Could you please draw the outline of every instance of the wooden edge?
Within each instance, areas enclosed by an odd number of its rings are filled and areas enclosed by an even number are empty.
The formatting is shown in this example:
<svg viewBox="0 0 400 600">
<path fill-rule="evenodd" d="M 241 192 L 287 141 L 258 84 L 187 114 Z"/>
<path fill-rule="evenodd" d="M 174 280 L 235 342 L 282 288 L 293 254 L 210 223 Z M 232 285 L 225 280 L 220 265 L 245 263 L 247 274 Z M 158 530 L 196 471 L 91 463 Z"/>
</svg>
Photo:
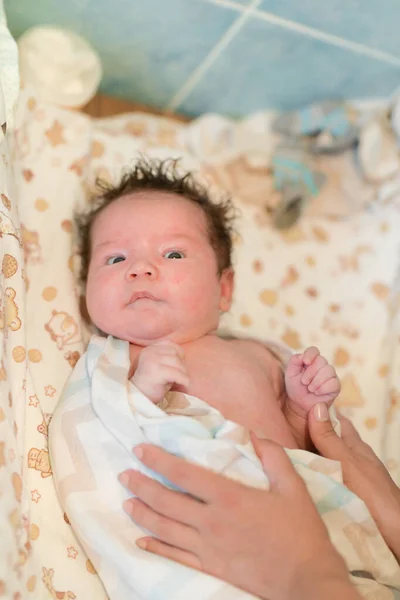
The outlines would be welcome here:
<svg viewBox="0 0 400 600">
<path fill-rule="evenodd" d="M 164 111 L 145 105 L 124 100 L 103 94 L 97 94 L 87 105 L 80 109 L 80 111 L 90 116 L 97 118 L 109 117 L 125 113 L 138 112 L 142 112 L 158 116 L 161 116 L 181 122 L 185 123 L 190 122 L 191 118 L 181 115 Z"/>
</svg>

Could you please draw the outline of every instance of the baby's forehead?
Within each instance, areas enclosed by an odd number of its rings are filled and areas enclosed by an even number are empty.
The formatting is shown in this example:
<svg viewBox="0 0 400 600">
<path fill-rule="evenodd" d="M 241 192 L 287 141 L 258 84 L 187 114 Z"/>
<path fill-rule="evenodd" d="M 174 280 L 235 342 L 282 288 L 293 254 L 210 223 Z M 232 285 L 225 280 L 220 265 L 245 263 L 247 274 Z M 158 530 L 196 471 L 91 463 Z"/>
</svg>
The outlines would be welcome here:
<svg viewBox="0 0 400 600">
<path fill-rule="evenodd" d="M 120 238 L 124 235 L 134 231 L 136 236 L 145 235 L 151 232 L 163 235 L 173 235 L 188 234 L 192 232 L 197 232 L 208 237 L 208 227 L 206 213 L 202 207 L 184 196 L 167 192 L 147 191 L 145 190 L 118 198 L 102 209 L 93 221 L 91 228 L 91 241 L 109 235 L 115 238 Z"/>
</svg>

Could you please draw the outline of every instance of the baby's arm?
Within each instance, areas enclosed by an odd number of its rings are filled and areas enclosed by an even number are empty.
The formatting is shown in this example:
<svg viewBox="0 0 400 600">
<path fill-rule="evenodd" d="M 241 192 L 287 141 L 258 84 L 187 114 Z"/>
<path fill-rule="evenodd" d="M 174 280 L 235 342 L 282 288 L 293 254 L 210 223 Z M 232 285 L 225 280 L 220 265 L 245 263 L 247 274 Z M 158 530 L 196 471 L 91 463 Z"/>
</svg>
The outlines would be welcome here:
<svg viewBox="0 0 400 600">
<path fill-rule="evenodd" d="M 164 340 L 144 348 L 139 355 L 138 365 L 136 369 L 132 380 L 136 387 L 155 404 L 161 402 L 165 395 L 172 387 L 175 383 L 186 388 L 189 384 L 189 380 L 184 363 L 184 353 L 182 348 L 176 344 L 167 340 Z"/>
<path fill-rule="evenodd" d="M 340 391 L 340 382 L 333 366 L 322 356 L 316 347 L 308 347 L 303 354 L 296 354 L 291 357 L 285 370 L 285 382 L 287 398 L 284 408 L 284 413 L 290 425 L 299 447 L 303 449 L 312 449 L 313 447 L 308 433 L 307 416 L 311 408 L 318 403 L 325 403 L 329 407 L 338 395 Z"/>
</svg>

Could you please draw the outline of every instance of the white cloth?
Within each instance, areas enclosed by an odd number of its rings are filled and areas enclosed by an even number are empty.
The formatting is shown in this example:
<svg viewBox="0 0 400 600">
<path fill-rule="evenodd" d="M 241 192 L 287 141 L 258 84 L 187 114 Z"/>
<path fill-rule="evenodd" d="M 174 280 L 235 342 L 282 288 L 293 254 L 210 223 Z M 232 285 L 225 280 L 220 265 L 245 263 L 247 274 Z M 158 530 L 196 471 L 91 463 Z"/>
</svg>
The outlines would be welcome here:
<svg viewBox="0 0 400 600">
<path fill-rule="evenodd" d="M 45 25 L 29 28 L 18 40 L 18 45 L 20 60 L 20 72 L 23 80 L 34 85 L 37 93 L 42 101 L 64 107 L 77 108 L 84 106 L 91 100 L 96 93 L 102 77 L 102 67 L 100 59 L 96 51 L 84 38 L 72 31 L 54 26 Z"/>
<path fill-rule="evenodd" d="M 122 503 L 129 495 L 117 481 L 117 474 L 132 467 L 160 480 L 158 475 L 147 470 L 132 453 L 132 448 L 142 442 L 150 442 L 191 461 L 252 486 L 268 489 L 268 480 L 243 428 L 224 419 L 221 414 L 201 400 L 184 394 L 169 393 L 161 405 L 155 405 L 128 380 L 129 365 L 129 343 L 110 337 L 93 336 L 86 352 L 78 362 L 62 395 L 51 422 L 49 443 L 54 479 L 61 504 L 87 553 L 97 570 L 112 600 L 171 598 L 175 600 L 238 599 L 250 598 L 250 595 L 214 578 L 139 550 L 134 541 L 144 534 L 123 511 Z M 340 464 L 301 450 L 287 450 L 288 455 L 305 482 L 338 550 L 344 557 L 350 572 L 368 572 L 373 579 L 362 578 L 362 593 L 383 590 L 387 598 L 394 597 L 384 584 L 400 588 L 400 568 L 378 531 L 364 504 L 342 484 Z"/>
</svg>

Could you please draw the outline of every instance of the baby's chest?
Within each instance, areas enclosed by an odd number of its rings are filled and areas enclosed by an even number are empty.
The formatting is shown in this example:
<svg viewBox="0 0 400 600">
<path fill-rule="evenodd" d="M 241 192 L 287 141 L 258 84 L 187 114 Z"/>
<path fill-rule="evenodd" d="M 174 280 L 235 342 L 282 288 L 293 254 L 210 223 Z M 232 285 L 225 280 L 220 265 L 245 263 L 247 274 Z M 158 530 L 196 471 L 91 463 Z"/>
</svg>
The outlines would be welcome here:
<svg viewBox="0 0 400 600">
<path fill-rule="evenodd" d="M 187 364 L 190 383 L 188 393 L 202 399 L 222 413 L 225 418 L 236 422 L 250 429 L 256 428 L 261 422 L 265 423 L 267 416 L 278 407 L 276 394 L 273 389 L 268 371 L 267 364 L 261 364 L 257 361 L 252 361 L 250 357 L 242 357 L 230 352 L 223 355 L 212 354 L 189 359 Z"/>
</svg>

